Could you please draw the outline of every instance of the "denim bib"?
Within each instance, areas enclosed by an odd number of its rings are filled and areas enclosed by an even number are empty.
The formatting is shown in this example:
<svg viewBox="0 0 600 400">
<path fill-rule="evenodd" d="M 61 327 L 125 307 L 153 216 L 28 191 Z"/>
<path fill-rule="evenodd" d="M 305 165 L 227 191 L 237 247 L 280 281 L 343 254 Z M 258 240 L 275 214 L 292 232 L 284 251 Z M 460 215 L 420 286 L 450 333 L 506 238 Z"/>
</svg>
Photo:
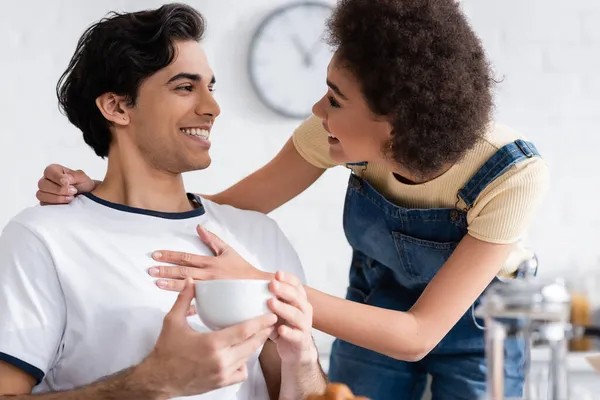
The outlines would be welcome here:
<svg viewBox="0 0 600 400">
<path fill-rule="evenodd" d="M 448 259 L 460 241 L 467 233 L 466 212 L 485 188 L 517 163 L 539 155 L 534 145 L 528 142 L 518 140 L 499 149 L 456 194 L 467 205 L 465 210 L 454 208 L 410 209 L 394 205 L 364 180 L 352 173 L 349 180 L 344 210 L 344 231 L 353 252 L 346 298 L 352 301 L 393 310 L 408 311 L 417 300 L 427 285 Z M 412 363 L 397 360 L 337 339 L 332 348 L 329 376 L 332 382 L 346 383 L 356 394 L 375 400 L 401 399 L 410 400 L 421 399 L 428 375 L 432 376 L 432 393 L 434 400 L 461 399 L 474 400 L 485 394 L 485 366 L 483 323 L 472 315 L 479 298 L 437 346 L 423 360 Z M 523 342 L 507 342 L 505 353 L 505 396 L 521 396 L 523 384 Z"/>
</svg>

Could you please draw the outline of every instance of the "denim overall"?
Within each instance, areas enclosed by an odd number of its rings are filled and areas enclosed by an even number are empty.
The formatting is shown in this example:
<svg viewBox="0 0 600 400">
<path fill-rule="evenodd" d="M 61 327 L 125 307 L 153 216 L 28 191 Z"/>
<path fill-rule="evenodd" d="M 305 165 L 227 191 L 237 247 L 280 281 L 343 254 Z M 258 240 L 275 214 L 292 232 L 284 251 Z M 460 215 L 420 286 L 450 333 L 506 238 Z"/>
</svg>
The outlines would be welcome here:
<svg viewBox="0 0 600 400">
<path fill-rule="evenodd" d="M 344 213 L 344 231 L 353 251 L 349 286 L 346 298 L 352 301 L 393 310 L 405 311 L 409 310 L 467 232 L 466 212 L 485 188 L 510 168 L 521 161 L 539 155 L 533 144 L 518 140 L 503 147 L 486 162 L 457 194 L 466 205 L 466 210 L 452 209 L 407 209 L 391 203 L 364 180 L 352 173 L 349 180 Z M 431 391 L 434 400 L 466 399 L 475 400 L 483 396 L 486 388 L 486 370 L 482 321 L 475 318 L 473 311 L 479 299 L 425 359 L 415 362 L 404 362 L 385 356 L 338 339 L 333 343 L 329 374 L 330 381 L 347 384 L 355 394 L 365 396 L 373 400 L 420 400 L 424 392 L 428 375 L 432 376 Z M 516 340 L 505 344 L 505 396 L 518 397 L 522 396 L 524 353 L 523 343 Z"/>
</svg>

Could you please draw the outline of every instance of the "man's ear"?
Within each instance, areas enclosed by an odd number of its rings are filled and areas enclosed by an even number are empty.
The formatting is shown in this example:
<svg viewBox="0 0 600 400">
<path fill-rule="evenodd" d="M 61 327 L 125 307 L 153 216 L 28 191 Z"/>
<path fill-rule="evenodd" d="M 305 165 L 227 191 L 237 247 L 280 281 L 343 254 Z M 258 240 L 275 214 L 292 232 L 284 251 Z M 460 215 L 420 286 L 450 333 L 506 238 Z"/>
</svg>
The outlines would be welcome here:
<svg viewBox="0 0 600 400">
<path fill-rule="evenodd" d="M 96 98 L 96 105 L 105 118 L 109 121 L 117 125 L 124 126 L 128 125 L 130 121 L 128 102 L 124 96 L 120 96 L 113 93 L 106 93 Z"/>
</svg>

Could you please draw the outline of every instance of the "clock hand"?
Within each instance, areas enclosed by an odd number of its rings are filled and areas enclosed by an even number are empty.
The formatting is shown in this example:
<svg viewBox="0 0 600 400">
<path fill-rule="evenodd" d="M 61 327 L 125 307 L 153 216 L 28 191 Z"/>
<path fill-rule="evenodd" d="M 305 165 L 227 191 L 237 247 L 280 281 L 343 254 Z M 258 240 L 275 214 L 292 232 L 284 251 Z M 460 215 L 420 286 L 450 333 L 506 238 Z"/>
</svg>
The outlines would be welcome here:
<svg viewBox="0 0 600 400">
<path fill-rule="evenodd" d="M 313 54 L 317 52 L 322 45 L 322 41 L 323 40 L 319 39 L 311 46 L 311 54 Z"/>
<path fill-rule="evenodd" d="M 321 39 L 320 39 L 313 43 L 313 44 L 310 48 L 310 52 L 305 52 L 305 57 L 304 62 L 306 66 L 311 66 L 313 57 L 314 56 L 316 55 L 322 46 L 322 42 Z"/>
<path fill-rule="evenodd" d="M 306 67 L 310 66 L 312 62 L 310 55 L 305 49 L 302 45 L 301 41 L 299 39 L 296 35 L 292 35 L 291 39 L 295 46 L 301 54 L 302 56 L 303 62 Z"/>
</svg>

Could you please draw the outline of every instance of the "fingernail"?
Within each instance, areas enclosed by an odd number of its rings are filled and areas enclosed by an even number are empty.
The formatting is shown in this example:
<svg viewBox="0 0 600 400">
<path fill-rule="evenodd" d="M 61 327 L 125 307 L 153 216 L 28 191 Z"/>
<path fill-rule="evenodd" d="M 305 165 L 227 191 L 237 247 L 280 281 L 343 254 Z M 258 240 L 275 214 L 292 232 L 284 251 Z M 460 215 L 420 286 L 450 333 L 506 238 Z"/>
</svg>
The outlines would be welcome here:
<svg viewBox="0 0 600 400">
<path fill-rule="evenodd" d="M 165 288 L 167 287 L 167 283 L 166 280 L 160 279 L 156 281 L 157 286 L 161 288 Z"/>
<path fill-rule="evenodd" d="M 198 229 L 204 232 L 205 232 L 205 230 L 199 223 L 197 226 Z"/>
<path fill-rule="evenodd" d="M 273 281 L 273 287 L 274 289 L 278 289 L 280 285 L 279 282 L 275 281 Z"/>
<path fill-rule="evenodd" d="M 75 187 L 71 186 L 69 186 L 68 191 L 69 194 L 72 195 L 73 195 L 77 193 L 77 189 Z"/>
<path fill-rule="evenodd" d="M 157 259 L 160 259 L 162 257 L 162 253 L 157 251 L 155 252 L 153 252 L 152 256 Z"/>
<path fill-rule="evenodd" d="M 71 201 L 75 198 L 72 196 L 66 196 L 65 199 L 67 201 Z"/>
<path fill-rule="evenodd" d="M 156 267 L 150 267 L 148 271 L 150 275 L 154 276 L 159 274 L 159 269 Z"/>
</svg>

